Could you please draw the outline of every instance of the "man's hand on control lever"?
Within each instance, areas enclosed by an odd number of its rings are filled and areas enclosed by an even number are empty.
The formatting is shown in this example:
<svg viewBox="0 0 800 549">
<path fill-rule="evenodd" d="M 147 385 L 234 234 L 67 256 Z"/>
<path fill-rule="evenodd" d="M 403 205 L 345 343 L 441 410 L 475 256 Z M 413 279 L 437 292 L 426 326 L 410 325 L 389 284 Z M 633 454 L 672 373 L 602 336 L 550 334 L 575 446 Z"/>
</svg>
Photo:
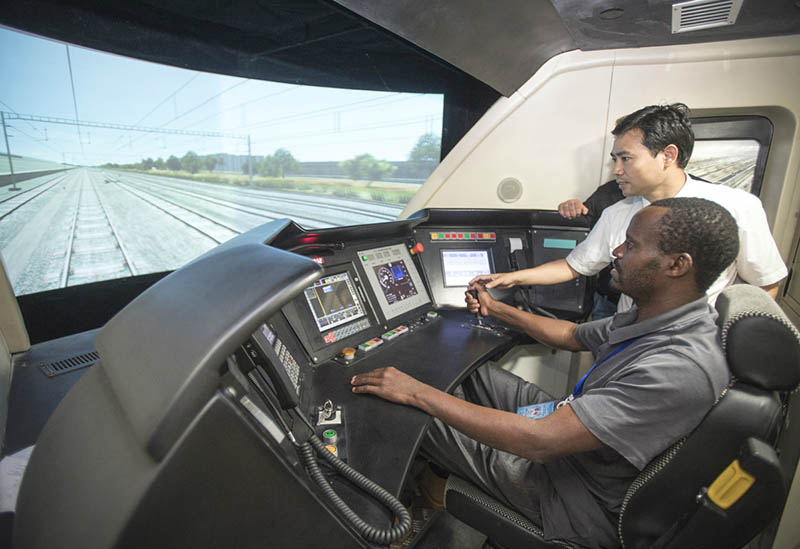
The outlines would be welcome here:
<svg viewBox="0 0 800 549">
<path fill-rule="evenodd" d="M 495 301 L 486 290 L 486 285 L 472 281 L 469 285 L 468 289 L 465 293 L 465 302 L 470 313 L 475 314 L 480 310 L 481 315 L 488 316 L 492 314 L 492 306 L 495 302 Z M 469 292 L 476 291 L 477 293 L 477 299 Z"/>
</svg>

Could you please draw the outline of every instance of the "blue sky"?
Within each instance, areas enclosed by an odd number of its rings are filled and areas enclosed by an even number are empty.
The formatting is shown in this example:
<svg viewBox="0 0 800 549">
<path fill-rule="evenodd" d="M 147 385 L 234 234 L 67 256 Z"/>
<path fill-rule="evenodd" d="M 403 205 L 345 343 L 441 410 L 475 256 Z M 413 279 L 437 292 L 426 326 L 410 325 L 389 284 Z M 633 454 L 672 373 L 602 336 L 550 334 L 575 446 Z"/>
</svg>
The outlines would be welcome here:
<svg viewBox="0 0 800 549">
<path fill-rule="evenodd" d="M 150 157 L 181 156 L 190 149 L 201 155 L 215 153 L 246 154 L 248 134 L 254 155 L 272 154 L 277 148 L 286 148 L 300 161 L 344 160 L 365 152 L 386 160 L 405 160 L 419 137 L 429 131 L 441 135 L 443 99 L 441 95 L 408 94 L 312 87 L 245 79 L 198 72 L 144 62 L 74 46 L 68 47 L 75 93 L 73 99 L 66 45 L 0 27 L 0 51 L 13 53 L 0 56 L 0 109 L 8 113 L 75 120 L 77 116 L 81 121 L 232 134 L 242 138 L 199 137 L 98 128 L 35 121 L 15 120 L 8 121 L 11 153 L 61 162 L 92 165 L 106 162 L 127 163 Z"/>
</svg>

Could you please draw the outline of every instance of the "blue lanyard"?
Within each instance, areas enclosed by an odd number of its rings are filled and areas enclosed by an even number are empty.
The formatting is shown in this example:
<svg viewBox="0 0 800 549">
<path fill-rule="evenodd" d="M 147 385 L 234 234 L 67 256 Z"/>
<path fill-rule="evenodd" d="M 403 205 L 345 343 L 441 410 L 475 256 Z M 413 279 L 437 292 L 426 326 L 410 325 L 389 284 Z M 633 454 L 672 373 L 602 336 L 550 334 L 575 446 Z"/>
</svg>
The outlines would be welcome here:
<svg viewBox="0 0 800 549">
<path fill-rule="evenodd" d="M 626 348 L 639 338 L 637 337 L 627 341 L 612 352 L 604 357 L 603 359 L 595 363 L 583 377 L 577 383 L 572 395 L 576 399 L 582 392 L 583 386 L 587 378 L 593 371 L 596 367 L 602 364 L 606 361 Z"/>
</svg>

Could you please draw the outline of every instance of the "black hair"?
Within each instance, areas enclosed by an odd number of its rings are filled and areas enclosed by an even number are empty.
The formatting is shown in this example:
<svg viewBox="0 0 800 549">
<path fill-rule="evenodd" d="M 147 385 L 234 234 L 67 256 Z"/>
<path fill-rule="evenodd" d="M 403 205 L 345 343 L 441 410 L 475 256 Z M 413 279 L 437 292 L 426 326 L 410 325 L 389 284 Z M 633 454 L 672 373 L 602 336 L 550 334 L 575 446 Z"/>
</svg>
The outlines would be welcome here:
<svg viewBox="0 0 800 549">
<path fill-rule="evenodd" d="M 638 110 L 618 120 L 612 134 L 617 137 L 633 130 L 639 130 L 642 134 L 642 142 L 649 150 L 654 157 L 669 145 L 674 144 L 678 149 L 678 156 L 677 163 L 680 168 L 686 168 L 692 153 L 695 139 L 689 118 L 689 108 L 682 102 L 669 105 L 651 105 Z"/>
<path fill-rule="evenodd" d="M 716 203 L 706 199 L 690 197 L 676 197 L 655 201 L 650 205 L 669 209 L 659 221 L 660 228 L 659 247 L 664 253 L 688 253 L 692 258 L 695 271 L 695 281 L 699 292 L 705 292 L 724 270 L 735 260 L 739 250 L 738 225 L 728 210 Z"/>
</svg>

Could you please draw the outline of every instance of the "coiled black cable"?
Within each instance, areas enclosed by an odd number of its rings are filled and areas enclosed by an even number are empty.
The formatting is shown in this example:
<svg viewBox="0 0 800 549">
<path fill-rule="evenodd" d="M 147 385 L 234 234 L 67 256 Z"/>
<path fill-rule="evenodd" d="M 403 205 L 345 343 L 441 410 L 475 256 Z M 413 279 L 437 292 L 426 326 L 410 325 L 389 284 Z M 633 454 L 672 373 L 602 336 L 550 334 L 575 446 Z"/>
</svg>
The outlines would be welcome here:
<svg viewBox="0 0 800 549">
<path fill-rule="evenodd" d="M 297 445 L 299 453 L 310 476 L 320 487 L 325 495 L 332 503 L 338 512 L 352 525 L 363 538 L 370 542 L 382 545 L 387 545 L 407 535 L 411 527 L 411 517 L 407 510 L 399 500 L 386 490 L 345 463 L 325 448 L 322 442 L 312 435 L 307 441 Z M 315 451 L 339 473 L 387 507 L 397 519 L 397 525 L 388 529 L 380 529 L 367 523 L 352 510 L 338 495 L 323 474 L 314 455 Z"/>
</svg>

